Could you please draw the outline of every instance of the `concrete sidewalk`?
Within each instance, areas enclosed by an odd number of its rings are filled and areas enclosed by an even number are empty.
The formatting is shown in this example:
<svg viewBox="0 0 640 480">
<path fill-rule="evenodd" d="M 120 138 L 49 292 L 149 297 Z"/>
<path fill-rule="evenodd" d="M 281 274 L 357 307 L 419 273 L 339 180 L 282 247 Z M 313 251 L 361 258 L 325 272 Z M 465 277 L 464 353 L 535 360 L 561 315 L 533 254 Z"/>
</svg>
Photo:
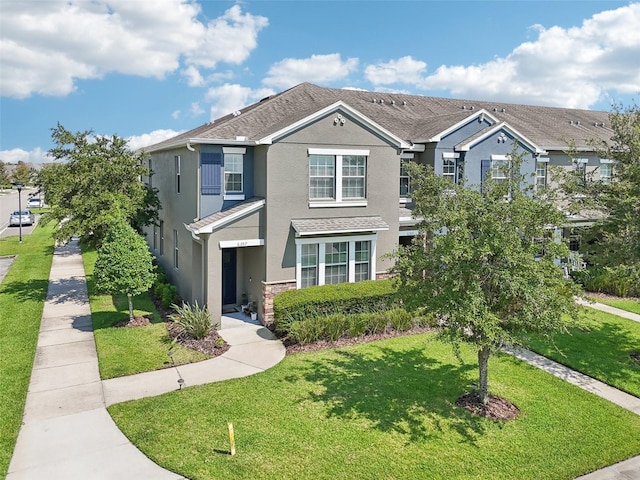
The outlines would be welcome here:
<svg viewBox="0 0 640 480">
<path fill-rule="evenodd" d="M 279 362 L 285 355 L 285 348 L 267 329 L 231 318 L 225 319 L 221 335 L 232 346 L 223 356 L 195 364 L 144 374 L 101 382 L 99 373 L 83 264 L 77 241 L 66 246 L 56 248 L 51 269 L 48 293 L 43 312 L 35 359 L 24 412 L 23 421 L 8 472 L 7 480 L 114 480 L 178 480 L 184 477 L 156 466 L 121 433 L 106 410 L 106 405 L 125 400 L 163 393 L 180 388 L 177 380 L 180 373 L 188 386 L 257 373 Z"/>
</svg>

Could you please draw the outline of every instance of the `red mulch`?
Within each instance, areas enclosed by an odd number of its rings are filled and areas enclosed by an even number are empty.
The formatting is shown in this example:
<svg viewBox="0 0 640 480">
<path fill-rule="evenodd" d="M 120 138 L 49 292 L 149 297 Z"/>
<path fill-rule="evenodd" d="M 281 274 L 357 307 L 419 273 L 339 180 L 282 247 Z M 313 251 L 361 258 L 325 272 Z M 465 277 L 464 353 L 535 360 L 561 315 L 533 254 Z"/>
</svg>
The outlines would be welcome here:
<svg viewBox="0 0 640 480">
<path fill-rule="evenodd" d="M 507 421 L 515 419 L 520 412 L 518 408 L 506 399 L 489 394 L 489 399 L 486 405 L 483 405 L 479 397 L 476 393 L 468 393 L 459 397 L 456 401 L 457 405 L 477 415 L 493 420 Z"/>
</svg>

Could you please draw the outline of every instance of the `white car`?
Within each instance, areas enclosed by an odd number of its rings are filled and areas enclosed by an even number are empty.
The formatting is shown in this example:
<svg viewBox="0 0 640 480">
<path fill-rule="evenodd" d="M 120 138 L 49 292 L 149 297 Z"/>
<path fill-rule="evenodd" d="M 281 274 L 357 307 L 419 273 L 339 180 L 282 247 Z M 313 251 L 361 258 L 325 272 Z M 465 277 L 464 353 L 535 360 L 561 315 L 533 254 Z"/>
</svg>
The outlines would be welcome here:
<svg viewBox="0 0 640 480">
<path fill-rule="evenodd" d="M 35 215 L 28 210 L 21 211 L 14 211 L 10 216 L 10 226 L 31 225 L 35 224 Z"/>
<path fill-rule="evenodd" d="M 29 199 L 27 204 L 28 208 L 40 208 L 44 206 L 42 199 L 38 197 L 34 197 Z"/>
</svg>

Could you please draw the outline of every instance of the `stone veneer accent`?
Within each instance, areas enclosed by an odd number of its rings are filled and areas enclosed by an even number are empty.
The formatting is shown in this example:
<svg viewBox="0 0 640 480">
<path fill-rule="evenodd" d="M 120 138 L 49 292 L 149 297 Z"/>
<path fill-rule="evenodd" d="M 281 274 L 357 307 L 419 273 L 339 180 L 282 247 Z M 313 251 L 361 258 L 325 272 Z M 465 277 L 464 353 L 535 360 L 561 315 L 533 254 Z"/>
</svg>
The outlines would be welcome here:
<svg viewBox="0 0 640 480">
<path fill-rule="evenodd" d="M 262 282 L 263 303 L 262 316 L 262 322 L 266 327 L 274 322 L 273 304 L 273 300 L 276 295 L 285 291 L 296 289 L 296 280 L 281 282 Z"/>
</svg>

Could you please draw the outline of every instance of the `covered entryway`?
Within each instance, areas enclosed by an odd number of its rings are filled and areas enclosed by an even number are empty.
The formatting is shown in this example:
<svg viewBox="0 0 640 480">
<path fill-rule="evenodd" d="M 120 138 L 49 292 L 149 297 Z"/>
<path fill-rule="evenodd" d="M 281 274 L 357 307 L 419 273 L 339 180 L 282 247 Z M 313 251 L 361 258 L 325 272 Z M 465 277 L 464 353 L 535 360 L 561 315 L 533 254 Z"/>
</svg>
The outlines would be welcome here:
<svg viewBox="0 0 640 480">
<path fill-rule="evenodd" d="M 234 311 L 237 301 L 237 248 L 226 248 L 222 250 L 222 295 L 223 311 Z"/>
</svg>

